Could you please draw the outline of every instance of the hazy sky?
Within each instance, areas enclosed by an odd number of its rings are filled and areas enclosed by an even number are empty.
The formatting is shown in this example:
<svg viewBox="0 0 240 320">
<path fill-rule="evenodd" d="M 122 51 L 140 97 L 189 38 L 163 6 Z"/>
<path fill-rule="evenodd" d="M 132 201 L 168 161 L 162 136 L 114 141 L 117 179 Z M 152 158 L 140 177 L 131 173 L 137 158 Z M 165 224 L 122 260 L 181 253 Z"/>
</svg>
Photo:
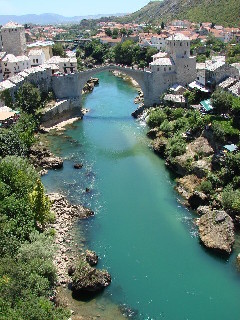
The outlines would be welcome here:
<svg viewBox="0 0 240 320">
<path fill-rule="evenodd" d="M 77 16 L 93 14 L 118 13 L 126 13 L 133 12 L 139 9 L 148 3 L 151 0 L 88 0 L 42 0 L 38 1 L 34 0 L 0 0 L 0 14 L 4 14 L 11 15 L 9 14 L 17 15 L 28 14 L 55 13 L 67 16 L 72 16 L 77 15 Z"/>
</svg>

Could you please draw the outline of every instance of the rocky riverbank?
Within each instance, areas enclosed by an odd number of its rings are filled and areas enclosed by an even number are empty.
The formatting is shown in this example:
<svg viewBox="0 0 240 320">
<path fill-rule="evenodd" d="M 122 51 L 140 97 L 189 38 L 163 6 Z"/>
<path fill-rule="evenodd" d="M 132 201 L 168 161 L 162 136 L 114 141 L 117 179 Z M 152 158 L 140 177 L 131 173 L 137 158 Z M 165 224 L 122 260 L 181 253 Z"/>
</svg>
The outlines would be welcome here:
<svg viewBox="0 0 240 320">
<path fill-rule="evenodd" d="M 97 78 L 90 78 L 87 82 L 83 88 L 82 93 L 83 94 L 89 93 L 93 91 L 95 86 L 99 84 L 99 79 Z"/>
<path fill-rule="evenodd" d="M 71 205 L 63 195 L 57 193 L 53 193 L 48 195 L 51 202 L 51 208 L 55 215 L 55 221 L 52 225 L 48 226 L 56 231 L 55 242 L 57 249 L 55 258 L 54 262 L 57 270 L 58 281 L 58 285 L 66 286 L 66 284 L 70 283 L 71 279 L 68 273 L 68 268 L 78 259 L 79 253 L 78 244 L 76 241 L 73 230 L 74 224 L 80 219 L 86 219 L 94 215 L 94 214 L 91 210 L 79 205 Z"/>
<path fill-rule="evenodd" d="M 119 71 L 115 70 L 114 70 L 112 71 L 111 71 L 113 75 L 122 79 L 125 81 L 129 82 L 132 86 L 139 89 L 140 91 L 141 89 L 138 83 L 131 77 Z"/>
<path fill-rule="evenodd" d="M 201 242 L 209 249 L 230 254 L 232 250 L 234 242 L 234 225 L 239 226 L 235 216 L 233 219 L 227 212 L 223 210 L 221 196 L 222 188 L 216 189 L 214 198 L 211 193 L 206 191 L 208 185 L 207 178 L 208 173 L 212 171 L 212 161 L 215 151 L 204 130 L 196 135 L 192 136 L 188 139 L 188 136 L 184 137 L 186 146 L 185 150 L 182 154 L 169 157 L 169 151 L 166 149 L 169 148 L 169 137 L 160 130 L 158 126 L 147 132 L 148 137 L 152 140 L 151 145 L 154 152 L 166 159 L 166 164 L 174 173 L 178 175 L 176 189 L 183 199 L 183 204 L 196 211 L 201 216 L 198 220 L 197 224 L 199 231 L 199 237 Z M 150 113 L 154 108 L 148 110 L 143 107 L 136 110 L 132 115 L 136 118 L 147 121 Z"/>
<path fill-rule="evenodd" d="M 29 159 L 36 169 L 40 169 L 40 175 L 46 174 L 48 169 L 59 169 L 63 167 L 63 161 L 64 160 L 59 157 L 57 157 L 46 148 L 43 144 L 39 143 L 34 145 L 30 148 Z"/>
</svg>

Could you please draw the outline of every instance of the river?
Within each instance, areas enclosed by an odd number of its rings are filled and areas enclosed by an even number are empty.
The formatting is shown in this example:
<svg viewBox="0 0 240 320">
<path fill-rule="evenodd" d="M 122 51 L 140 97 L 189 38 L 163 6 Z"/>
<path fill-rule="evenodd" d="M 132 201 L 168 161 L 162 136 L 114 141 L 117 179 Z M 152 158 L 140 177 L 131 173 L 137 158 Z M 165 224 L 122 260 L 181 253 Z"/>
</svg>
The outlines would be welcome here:
<svg viewBox="0 0 240 320">
<path fill-rule="evenodd" d="M 174 190 L 174 180 L 161 159 L 150 150 L 145 127 L 131 117 L 131 113 L 136 107 L 133 101 L 138 92 L 132 86 L 108 72 L 99 73 L 100 85 L 84 98 L 84 108 L 91 109 L 82 121 L 77 122 L 60 136 L 49 137 L 53 150 L 65 159 L 63 170 L 51 171 L 42 179 L 47 191 L 60 191 L 65 193 L 73 203 L 82 203 L 96 212 L 95 218 L 79 223 L 79 233 L 83 233 L 86 240 L 86 247 L 95 251 L 100 257 L 99 267 L 107 269 L 112 275 L 112 284 L 102 294 L 95 298 L 95 303 L 101 304 L 105 309 L 111 303 L 127 306 L 134 310 L 135 319 L 195 320 L 240 320 L 240 277 L 236 270 L 235 263 L 237 249 L 228 260 L 208 252 L 199 242 L 193 220 L 196 216 L 181 205 L 178 200 L 178 196 Z M 73 169 L 74 162 L 80 162 L 85 165 L 81 171 Z M 86 187 L 92 191 L 86 193 Z"/>
</svg>

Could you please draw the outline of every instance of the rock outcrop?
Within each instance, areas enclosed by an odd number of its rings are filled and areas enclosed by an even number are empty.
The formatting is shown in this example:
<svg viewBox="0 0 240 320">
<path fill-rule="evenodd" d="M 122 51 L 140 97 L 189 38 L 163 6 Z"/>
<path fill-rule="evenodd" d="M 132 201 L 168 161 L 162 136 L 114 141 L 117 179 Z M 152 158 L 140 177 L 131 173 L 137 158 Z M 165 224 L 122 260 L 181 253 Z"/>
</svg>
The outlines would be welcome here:
<svg viewBox="0 0 240 320">
<path fill-rule="evenodd" d="M 97 265 L 98 261 L 98 257 L 96 253 L 94 251 L 86 250 L 85 254 L 86 256 L 86 261 L 91 265 L 89 266 L 93 266 Z"/>
<path fill-rule="evenodd" d="M 230 254 L 231 252 L 234 241 L 234 225 L 232 219 L 225 211 L 220 211 L 216 210 L 214 211 L 210 211 L 206 214 L 202 215 L 198 222 L 199 231 L 199 235 L 202 242 L 207 248 L 212 249 L 226 253 Z"/>
<path fill-rule="evenodd" d="M 92 267 L 85 261 L 84 260 L 80 260 L 77 264 L 74 272 L 72 276 L 72 291 L 75 292 L 87 291 L 94 292 L 99 291 L 110 285 L 111 281 L 111 277 L 109 273 L 107 271 L 103 270 L 99 270 Z"/>
<path fill-rule="evenodd" d="M 190 197 L 191 197 L 198 186 L 200 185 L 201 181 L 197 176 L 193 175 L 187 175 L 183 177 L 178 179 L 176 189 L 181 196 L 186 200 L 188 201 Z"/>
<path fill-rule="evenodd" d="M 144 96 L 142 90 L 139 90 L 138 92 L 138 96 L 134 99 L 134 103 L 137 104 L 144 103 Z"/>
<path fill-rule="evenodd" d="M 80 205 L 71 205 L 63 195 L 57 193 L 53 193 L 48 195 L 51 202 L 51 208 L 55 215 L 55 220 L 54 224 L 48 226 L 55 229 L 56 233 L 55 238 L 55 242 L 57 249 L 56 255 L 54 261 L 57 271 L 58 283 L 64 286 L 71 281 L 67 273 L 69 267 L 69 263 L 78 255 L 78 247 L 77 243 L 73 243 L 74 239 L 72 232 L 73 224 L 79 219 L 85 219 L 95 214 L 91 210 L 84 207 Z"/>
<path fill-rule="evenodd" d="M 167 140 L 167 139 L 163 137 L 159 137 L 155 139 L 154 139 L 152 143 L 152 147 L 155 153 L 159 154 L 159 155 L 163 156 L 166 148 Z"/>
<path fill-rule="evenodd" d="M 93 78 L 89 79 L 83 88 L 82 93 L 83 94 L 89 93 L 92 92 L 95 86 L 95 85 L 99 84 L 99 79 L 97 78 Z"/>
<path fill-rule="evenodd" d="M 58 169 L 63 167 L 63 160 L 59 157 L 54 156 L 51 152 L 44 147 L 40 145 L 36 145 L 38 146 L 32 146 L 30 150 L 29 158 L 32 163 L 35 167 L 40 167 L 44 169 Z"/>
</svg>

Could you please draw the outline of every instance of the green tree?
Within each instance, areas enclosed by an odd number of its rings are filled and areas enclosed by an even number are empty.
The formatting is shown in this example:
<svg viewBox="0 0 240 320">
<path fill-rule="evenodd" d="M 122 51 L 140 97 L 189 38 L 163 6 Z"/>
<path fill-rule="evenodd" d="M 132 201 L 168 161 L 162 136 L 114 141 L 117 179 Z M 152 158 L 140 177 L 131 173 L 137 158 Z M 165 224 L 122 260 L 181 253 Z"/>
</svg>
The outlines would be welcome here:
<svg viewBox="0 0 240 320">
<path fill-rule="evenodd" d="M 52 48 L 53 56 L 67 57 L 66 56 L 66 54 L 62 45 L 63 44 L 57 43 L 53 45 Z"/>
<path fill-rule="evenodd" d="M 47 196 L 45 195 L 44 188 L 40 180 L 41 179 L 38 179 L 35 187 L 32 193 L 30 193 L 30 202 L 32 210 L 33 211 L 35 215 L 34 220 L 35 218 L 35 223 L 39 223 L 43 227 L 48 223 L 54 220 L 54 216 L 51 212 L 50 207 L 50 202 Z"/>
<path fill-rule="evenodd" d="M 121 36 L 126 36 L 127 34 L 127 30 L 125 28 L 121 28 L 120 31 Z"/>
<path fill-rule="evenodd" d="M 106 28 L 108 29 L 105 29 L 105 34 L 110 37 L 113 35 L 113 34 L 110 28 Z"/>
<path fill-rule="evenodd" d="M 30 83 L 29 82 L 25 82 L 18 90 L 16 94 L 16 104 L 15 102 L 16 107 L 20 109 L 24 112 L 31 114 L 35 114 L 37 111 L 41 106 L 41 95 L 39 89 L 34 86 Z"/>
<path fill-rule="evenodd" d="M 165 27 L 165 25 L 163 21 L 161 24 L 161 29 L 164 29 Z"/>
<path fill-rule="evenodd" d="M 13 100 L 9 89 L 7 89 L 3 91 L 0 94 L 0 99 L 4 101 L 4 104 L 10 108 L 13 108 Z"/>
<path fill-rule="evenodd" d="M 212 105 L 214 109 L 214 112 L 218 114 L 226 113 L 230 113 L 229 112 L 232 106 L 232 101 L 233 99 L 231 94 L 225 91 L 220 90 L 216 90 L 212 95 L 211 99 Z"/>
</svg>

